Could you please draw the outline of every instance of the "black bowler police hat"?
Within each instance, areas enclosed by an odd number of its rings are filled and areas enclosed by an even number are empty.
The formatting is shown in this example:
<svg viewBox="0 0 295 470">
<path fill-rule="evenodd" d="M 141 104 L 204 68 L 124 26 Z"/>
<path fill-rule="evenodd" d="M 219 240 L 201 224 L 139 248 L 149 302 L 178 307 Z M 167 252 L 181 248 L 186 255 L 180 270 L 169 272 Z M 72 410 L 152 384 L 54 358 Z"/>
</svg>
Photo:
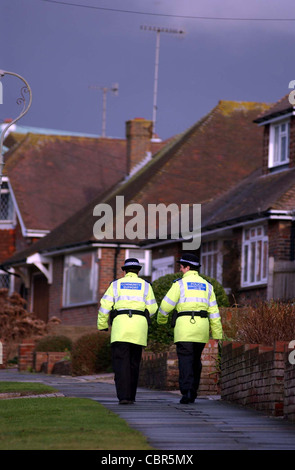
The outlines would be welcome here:
<svg viewBox="0 0 295 470">
<path fill-rule="evenodd" d="M 178 263 L 188 265 L 195 267 L 199 267 L 200 265 L 200 263 L 198 258 L 196 255 L 189 253 L 184 253 L 181 257 L 181 259 L 176 262 Z"/>
<path fill-rule="evenodd" d="M 121 267 L 123 271 L 125 268 L 129 268 L 134 267 L 139 269 L 139 271 L 142 267 L 139 263 L 138 259 L 134 258 L 128 258 L 130 259 L 126 259 L 124 263 L 124 266 Z"/>
</svg>

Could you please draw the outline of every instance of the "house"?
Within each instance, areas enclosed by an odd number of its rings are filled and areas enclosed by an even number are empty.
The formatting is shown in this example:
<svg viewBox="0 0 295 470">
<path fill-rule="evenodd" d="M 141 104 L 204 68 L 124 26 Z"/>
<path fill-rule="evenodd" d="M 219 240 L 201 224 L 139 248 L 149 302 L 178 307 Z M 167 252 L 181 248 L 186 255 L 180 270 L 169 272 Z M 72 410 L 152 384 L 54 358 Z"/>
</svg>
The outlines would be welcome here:
<svg viewBox="0 0 295 470">
<path fill-rule="evenodd" d="M 29 308 L 45 320 L 57 315 L 65 324 L 95 325 L 97 315 L 97 303 L 112 280 L 122 274 L 120 267 L 126 257 L 137 257 L 143 264 L 142 275 L 152 280 L 168 272 L 174 272 L 181 247 L 181 240 L 171 240 L 146 239 L 147 233 L 142 237 L 138 236 L 143 224 L 147 231 L 146 217 L 150 205 L 164 204 L 191 205 L 196 203 L 208 206 L 235 188 L 237 184 L 260 166 L 263 134 L 262 129 L 253 123 L 256 116 L 267 110 L 269 106 L 264 104 L 220 101 L 216 107 L 184 133 L 171 139 L 155 153 L 142 157 L 143 152 L 134 151 L 132 160 L 136 163 L 124 179 L 103 193 L 99 193 L 89 204 L 83 207 L 32 245 L 17 252 L 2 264 L 3 269 L 14 270 L 21 278 L 28 291 Z M 127 125 L 127 141 L 133 137 L 132 129 L 136 126 L 136 135 L 141 137 L 139 147 L 146 150 L 151 138 L 146 131 L 151 127 L 151 122 L 138 119 Z M 110 209 L 112 217 L 108 221 L 113 231 L 105 231 L 105 237 L 97 238 L 94 227 L 97 221 L 96 209 L 102 207 Z M 122 217 L 117 205 L 118 200 L 124 207 L 141 207 L 145 214 L 135 222 L 130 213 L 124 214 L 123 227 L 117 226 Z M 134 237 L 130 237 L 126 230 L 130 222 L 138 227 Z M 42 278 L 42 287 L 35 281 Z M 207 257 L 211 251 L 208 244 Z M 158 223 L 154 229 L 159 229 Z"/>
<path fill-rule="evenodd" d="M 294 109 L 286 96 L 255 119 L 254 123 L 263 129 L 263 147 L 261 155 L 261 166 L 229 191 L 204 207 L 202 223 L 202 239 L 201 256 L 204 272 L 213 274 L 212 269 L 218 273 L 217 277 L 240 304 L 258 299 L 267 300 L 274 299 L 291 300 L 295 298 L 295 131 Z"/>
<path fill-rule="evenodd" d="M 202 215 L 201 246 L 199 252 L 201 263 L 201 272 L 218 280 L 230 295 L 231 301 L 240 305 L 259 300 L 279 299 L 286 301 L 295 299 L 295 120 L 293 108 L 286 95 L 284 98 L 254 119 L 254 123 L 263 130 L 263 136 L 259 167 L 221 195 L 202 204 Z M 153 266 L 164 267 L 170 262 L 172 268 L 175 257 L 168 250 L 179 250 L 180 243 L 162 244 L 159 240 L 155 243 L 147 243 L 146 248 L 153 249 Z"/>
</svg>

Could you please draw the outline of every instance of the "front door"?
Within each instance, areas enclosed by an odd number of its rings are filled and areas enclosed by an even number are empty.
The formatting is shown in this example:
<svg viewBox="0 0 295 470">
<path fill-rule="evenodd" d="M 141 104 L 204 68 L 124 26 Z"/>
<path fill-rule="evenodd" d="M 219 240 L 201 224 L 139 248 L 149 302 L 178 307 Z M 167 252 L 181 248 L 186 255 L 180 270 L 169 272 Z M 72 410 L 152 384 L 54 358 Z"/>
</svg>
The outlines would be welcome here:
<svg viewBox="0 0 295 470">
<path fill-rule="evenodd" d="M 47 323 L 48 321 L 49 299 L 49 286 L 46 277 L 42 274 L 35 274 L 33 277 L 33 312 L 37 317 L 39 319 Z"/>
</svg>

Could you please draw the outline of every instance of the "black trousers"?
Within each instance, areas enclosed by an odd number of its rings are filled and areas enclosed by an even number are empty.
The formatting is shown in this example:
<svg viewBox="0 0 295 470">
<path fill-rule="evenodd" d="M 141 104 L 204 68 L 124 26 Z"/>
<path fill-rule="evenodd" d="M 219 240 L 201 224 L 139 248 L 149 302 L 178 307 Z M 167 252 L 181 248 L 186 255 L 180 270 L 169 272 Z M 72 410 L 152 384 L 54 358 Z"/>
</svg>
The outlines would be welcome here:
<svg viewBox="0 0 295 470">
<path fill-rule="evenodd" d="M 137 387 L 139 375 L 139 371 L 143 346 L 126 342 L 114 342 L 111 344 L 112 354 L 112 360 L 117 396 L 119 400 L 128 400 L 135 401 Z"/>
<path fill-rule="evenodd" d="M 177 342 L 176 344 L 178 360 L 179 374 L 179 388 L 182 395 L 186 395 L 190 393 L 191 398 L 196 398 L 199 386 L 201 373 L 202 369 L 201 356 L 206 343 L 188 342 Z"/>
</svg>

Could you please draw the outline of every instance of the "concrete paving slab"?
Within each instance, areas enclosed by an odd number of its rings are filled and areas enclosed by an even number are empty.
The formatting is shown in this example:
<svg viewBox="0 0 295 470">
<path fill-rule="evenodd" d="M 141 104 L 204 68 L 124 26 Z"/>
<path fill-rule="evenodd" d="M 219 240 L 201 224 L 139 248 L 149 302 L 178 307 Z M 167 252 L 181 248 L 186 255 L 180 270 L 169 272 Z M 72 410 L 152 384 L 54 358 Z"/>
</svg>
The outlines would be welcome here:
<svg viewBox="0 0 295 470">
<path fill-rule="evenodd" d="M 269 417 L 257 411 L 224 402 L 217 397 L 198 398 L 194 404 L 186 405 L 179 405 L 180 394 L 175 392 L 159 391 L 139 388 L 135 405 L 119 405 L 116 394 L 112 376 L 88 376 L 80 377 L 58 376 L 41 374 L 21 373 L 14 369 L 0 370 L 0 381 L 13 381 L 40 382 L 54 387 L 66 397 L 77 397 L 91 399 L 98 402 L 127 421 L 131 426 L 144 434 L 155 449 L 176 451 L 187 450 L 295 450 L 295 424 L 280 418 Z"/>
</svg>

